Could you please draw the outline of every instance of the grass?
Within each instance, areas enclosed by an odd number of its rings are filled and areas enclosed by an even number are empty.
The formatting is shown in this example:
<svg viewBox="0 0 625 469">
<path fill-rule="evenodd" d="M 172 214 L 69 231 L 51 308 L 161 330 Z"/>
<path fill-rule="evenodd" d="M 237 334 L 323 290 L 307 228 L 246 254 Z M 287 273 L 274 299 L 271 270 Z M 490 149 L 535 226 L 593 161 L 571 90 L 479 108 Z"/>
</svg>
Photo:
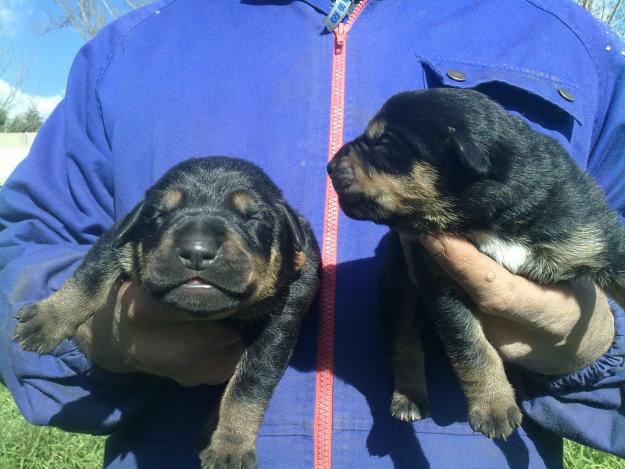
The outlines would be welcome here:
<svg viewBox="0 0 625 469">
<path fill-rule="evenodd" d="M 564 466 L 568 469 L 625 469 L 625 460 L 584 446 L 565 439 L 564 452 Z"/>
<path fill-rule="evenodd" d="M 53 428 L 39 427 L 28 424 L 19 413 L 8 390 L 0 384 L 0 469 L 96 469 L 101 467 L 103 455 L 104 437 L 67 433 Z M 570 441 L 565 441 L 564 462 L 565 469 L 625 469 L 625 460 L 583 446 Z"/>
<path fill-rule="evenodd" d="M 8 390 L 0 383 L 0 469 L 97 469 L 102 467 L 104 438 L 87 435 L 67 433 L 57 429 L 30 425 L 20 414 Z"/>
</svg>

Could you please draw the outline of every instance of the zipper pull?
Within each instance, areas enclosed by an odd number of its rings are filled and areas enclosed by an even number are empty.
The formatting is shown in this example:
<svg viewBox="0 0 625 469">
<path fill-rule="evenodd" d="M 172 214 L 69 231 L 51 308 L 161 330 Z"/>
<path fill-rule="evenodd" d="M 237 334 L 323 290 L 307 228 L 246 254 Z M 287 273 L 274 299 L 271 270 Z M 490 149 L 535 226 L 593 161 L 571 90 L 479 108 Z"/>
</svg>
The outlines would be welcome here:
<svg viewBox="0 0 625 469">
<path fill-rule="evenodd" d="M 352 0 L 335 0 L 332 8 L 330 12 L 323 22 L 328 31 L 333 32 L 337 27 L 343 20 L 347 15 L 349 10 L 352 5 Z"/>
<path fill-rule="evenodd" d="M 341 23 L 337 25 L 339 26 L 334 30 L 335 38 L 335 42 L 338 49 L 342 48 L 345 42 L 346 37 L 348 28 L 347 28 L 345 24 Z"/>
</svg>

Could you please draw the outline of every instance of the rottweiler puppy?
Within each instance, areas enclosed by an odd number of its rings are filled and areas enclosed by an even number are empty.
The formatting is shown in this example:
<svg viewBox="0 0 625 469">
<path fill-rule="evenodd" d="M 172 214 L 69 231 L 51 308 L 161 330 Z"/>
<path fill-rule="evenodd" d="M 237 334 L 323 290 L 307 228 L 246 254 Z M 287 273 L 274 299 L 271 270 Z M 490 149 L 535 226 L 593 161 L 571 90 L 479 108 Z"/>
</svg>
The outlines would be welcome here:
<svg viewBox="0 0 625 469">
<path fill-rule="evenodd" d="M 251 468 L 256 466 L 255 448 L 257 433 L 269 400 L 285 369 L 297 339 L 301 321 L 317 292 L 319 260 L 317 243 L 309 224 L 285 202 L 280 190 L 260 168 L 243 160 L 224 157 L 209 157 L 184 161 L 171 169 L 147 192 L 143 201 L 98 240 L 75 272 L 57 292 L 41 302 L 27 306 L 20 311 L 15 335 L 24 349 L 42 354 L 51 352 L 63 339 L 72 337 L 80 326 L 96 311 L 105 306 L 109 292 L 123 279 L 137 279 L 154 298 L 203 319 L 228 323 L 237 328 L 243 338 L 245 350 L 204 433 L 206 440 L 200 454 L 203 468 Z"/>
<path fill-rule="evenodd" d="M 547 285 L 581 277 L 591 279 L 622 305 L 625 297 L 625 232 L 615 213 L 607 207 L 602 191 L 588 175 L 578 168 L 562 146 L 553 139 L 534 130 L 479 91 L 446 88 L 406 92 L 391 97 L 369 123 L 364 133 L 342 147 L 327 166 L 343 211 L 350 217 L 388 225 L 392 230 L 386 268 L 382 282 L 382 297 L 392 311 L 392 364 L 395 386 L 390 412 L 402 420 L 418 420 L 426 414 L 428 403 L 424 378 L 423 353 L 418 333 L 422 319 L 417 310 L 428 310 L 468 401 L 470 427 L 492 438 L 507 437 L 521 422 L 522 417 L 499 355 L 484 336 L 475 304 L 425 253 L 419 243 L 406 240 L 421 233 L 446 232 L 461 234 L 511 272 Z"/>
</svg>

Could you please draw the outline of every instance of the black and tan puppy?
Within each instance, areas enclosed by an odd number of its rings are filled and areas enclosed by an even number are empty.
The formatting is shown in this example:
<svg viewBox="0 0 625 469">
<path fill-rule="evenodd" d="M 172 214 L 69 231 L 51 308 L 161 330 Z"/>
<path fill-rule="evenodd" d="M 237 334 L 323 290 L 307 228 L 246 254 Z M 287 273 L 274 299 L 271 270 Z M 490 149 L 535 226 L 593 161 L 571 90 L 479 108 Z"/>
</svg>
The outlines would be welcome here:
<svg viewBox="0 0 625 469">
<path fill-rule="evenodd" d="M 490 437 L 506 437 L 521 423 L 521 415 L 498 353 L 485 338 L 474 303 L 424 252 L 419 244 L 398 235 L 441 231 L 457 233 L 468 238 L 481 250 L 512 272 L 545 284 L 582 277 L 590 278 L 621 303 L 625 297 L 625 233 L 614 213 L 605 205 L 603 193 L 592 179 L 579 169 L 561 146 L 551 138 L 532 130 L 529 126 L 478 91 L 440 88 L 425 91 L 407 92 L 392 96 L 374 117 L 363 134 L 340 149 L 327 167 L 342 207 L 348 216 L 391 226 L 393 230 L 381 293 L 394 311 L 392 359 L 395 383 L 391 412 L 403 420 L 421 419 L 427 411 L 422 348 L 418 338 L 419 320 L 417 311 L 423 302 L 438 331 L 468 401 L 470 426 Z"/>
<path fill-rule="evenodd" d="M 285 369 L 298 335 L 301 320 L 318 290 L 318 250 L 314 236 L 307 222 L 287 205 L 275 184 L 255 165 L 238 159 L 221 157 L 188 160 L 172 168 L 146 193 L 145 198 L 132 212 L 101 237 L 69 280 L 53 296 L 20 310 L 16 335 L 23 348 L 41 353 L 51 352 L 64 338 L 72 337 L 80 325 L 105 304 L 109 292 L 122 279 L 138 279 L 146 290 L 157 299 L 207 320 L 222 321 L 238 328 L 244 340 L 245 350 L 208 426 L 209 441 L 200 454 L 203 468 L 256 467 L 255 445 L 257 433 L 270 397 Z"/>
</svg>

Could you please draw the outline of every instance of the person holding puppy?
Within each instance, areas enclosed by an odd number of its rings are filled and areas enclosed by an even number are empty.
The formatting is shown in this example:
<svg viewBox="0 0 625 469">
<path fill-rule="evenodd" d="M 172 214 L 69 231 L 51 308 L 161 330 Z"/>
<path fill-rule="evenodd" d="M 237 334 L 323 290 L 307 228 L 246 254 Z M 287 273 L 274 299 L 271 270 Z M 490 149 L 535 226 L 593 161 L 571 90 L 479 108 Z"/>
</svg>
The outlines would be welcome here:
<svg viewBox="0 0 625 469">
<path fill-rule="evenodd" d="M 444 5 L 404 0 L 361 0 L 344 20 L 337 1 L 331 14 L 326 1 L 286 2 L 166 0 L 136 11 L 108 26 L 79 52 L 70 75 L 66 96 L 42 129 L 28 157 L 3 188 L 0 197 L 0 304 L 1 320 L 0 372 L 25 416 L 33 423 L 53 425 L 72 431 L 108 433 L 105 467 L 199 467 L 193 440 L 220 391 L 218 384 L 228 380 L 242 347 L 235 333 L 211 323 L 185 323 L 180 315 L 149 298 L 138 284 L 126 283 L 111 293 L 109 304 L 78 331 L 81 345 L 64 341 L 51 357 L 25 352 L 12 340 L 17 310 L 56 291 L 99 236 L 133 207 L 150 185 L 172 165 L 191 156 L 210 154 L 236 155 L 256 162 L 275 180 L 289 202 L 310 220 L 322 247 L 324 273 L 319 302 L 310 313 L 289 368 L 272 398 L 257 442 L 260 467 L 560 467 L 563 435 L 623 456 L 624 406 L 625 314 L 593 285 L 582 282 L 544 287 L 515 276 L 453 234 L 427 234 L 420 242 L 480 307 L 487 336 L 505 360 L 524 416 L 524 425 L 503 442 L 472 433 L 466 421 L 466 405 L 435 335 L 424 333 L 431 416 L 410 424 L 393 420 L 388 409 L 391 387 L 382 322 L 384 304 L 377 305 L 377 278 L 384 252 L 384 228 L 344 218 L 339 212 L 325 172 L 326 163 L 343 141 L 361 133 L 370 117 L 388 97 L 400 91 L 445 86 L 476 88 L 558 140 L 604 189 L 610 206 L 622 213 L 625 206 L 625 144 L 621 134 L 625 119 L 625 57 L 617 36 L 568 1 L 449 2 Z"/>
</svg>

